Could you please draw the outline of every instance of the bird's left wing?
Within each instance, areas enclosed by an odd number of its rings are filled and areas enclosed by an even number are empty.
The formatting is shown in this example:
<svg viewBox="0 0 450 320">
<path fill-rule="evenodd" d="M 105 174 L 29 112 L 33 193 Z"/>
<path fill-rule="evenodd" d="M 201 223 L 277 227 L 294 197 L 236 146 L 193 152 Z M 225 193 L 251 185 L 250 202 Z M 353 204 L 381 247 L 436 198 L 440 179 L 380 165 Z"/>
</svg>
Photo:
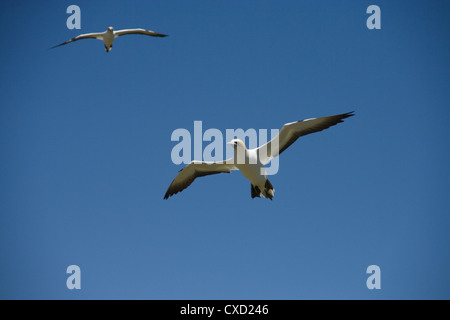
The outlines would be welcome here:
<svg viewBox="0 0 450 320">
<path fill-rule="evenodd" d="M 69 40 L 58 45 L 52 47 L 50 48 L 55 48 L 72 42 L 84 39 L 92 38 L 97 39 L 102 39 L 103 33 L 89 33 L 87 34 L 83 34 Z"/>
<path fill-rule="evenodd" d="M 324 130 L 341 122 L 346 118 L 353 116 L 354 112 L 349 112 L 343 114 L 303 120 L 285 124 L 277 135 L 272 140 L 258 148 L 257 149 L 259 161 L 264 165 L 284 151 L 300 137 L 312 133 Z"/>
<path fill-rule="evenodd" d="M 238 170 L 234 165 L 234 161 L 230 160 L 217 162 L 213 162 L 193 161 L 181 170 L 172 182 L 169 187 L 165 194 L 164 199 L 167 199 L 171 196 L 177 193 L 182 191 L 191 185 L 196 178 L 214 174 L 223 173 L 229 173 L 233 170 Z"/>
<path fill-rule="evenodd" d="M 121 29 L 123 30 L 118 30 L 114 32 L 116 38 L 117 37 L 129 34 L 140 34 L 158 37 L 166 37 L 167 35 L 155 32 L 150 30 L 140 29 Z"/>
</svg>

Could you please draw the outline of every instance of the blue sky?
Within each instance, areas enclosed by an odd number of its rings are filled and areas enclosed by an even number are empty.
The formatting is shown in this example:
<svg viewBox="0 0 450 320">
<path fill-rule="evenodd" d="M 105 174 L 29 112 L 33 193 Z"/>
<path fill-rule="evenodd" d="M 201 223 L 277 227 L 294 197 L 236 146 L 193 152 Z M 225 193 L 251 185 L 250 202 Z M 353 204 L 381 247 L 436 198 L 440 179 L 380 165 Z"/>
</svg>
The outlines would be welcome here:
<svg viewBox="0 0 450 320">
<path fill-rule="evenodd" d="M 0 2 L 0 25 L 2 29 L 0 60 L 0 298 L 5 299 L 450 299 L 450 259 L 449 140 L 450 26 L 447 1 L 170 1 L 96 1 Z M 194 121 L 203 120 L 203 129 L 275 129 L 290 121 L 354 111 L 356 116 L 328 130 L 301 138 L 281 156 L 279 173 L 269 178 L 276 190 L 274 200 L 251 199 L 249 182 L 238 172 L 198 179 L 186 190 L 165 201 L 162 196 L 181 167 L 171 162 L 172 132 L 181 127 L 193 132 Z M 104 31 L 110 25 L 117 29 L 141 27 L 170 35 L 164 39 L 130 35 L 117 39 L 111 52 L 106 53 L 100 40 L 84 40 L 54 49 L 47 49 L 81 33 Z M 81 267 L 81 290 L 66 289 L 66 269 L 70 264 Z M 81 7 L 81 30 L 68 30 L 66 8 L 73 3 Z M 368 30 L 366 8 L 373 3 L 381 8 L 381 30 Z M 375 264 L 381 268 L 381 290 L 368 290 L 366 268 Z"/>
</svg>

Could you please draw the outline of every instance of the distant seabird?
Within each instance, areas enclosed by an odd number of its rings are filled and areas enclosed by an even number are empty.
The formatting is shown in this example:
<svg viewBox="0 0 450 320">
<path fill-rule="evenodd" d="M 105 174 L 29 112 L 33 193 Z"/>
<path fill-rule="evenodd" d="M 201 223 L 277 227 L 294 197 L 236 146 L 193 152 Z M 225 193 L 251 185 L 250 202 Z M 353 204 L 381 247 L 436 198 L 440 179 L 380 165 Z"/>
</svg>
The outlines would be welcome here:
<svg viewBox="0 0 450 320">
<path fill-rule="evenodd" d="M 235 156 L 225 161 L 213 162 L 197 161 L 193 161 L 181 170 L 170 185 L 164 197 L 166 199 L 175 194 L 182 191 L 192 184 L 196 178 L 219 173 L 229 173 L 233 170 L 240 170 L 243 176 L 249 180 L 251 184 L 251 198 L 262 197 L 272 199 L 274 195 L 274 189 L 267 177 L 264 166 L 274 158 L 279 155 L 300 137 L 312 133 L 324 130 L 341 122 L 346 118 L 353 116 L 352 112 L 342 114 L 324 117 L 308 119 L 285 124 L 276 136 L 269 142 L 257 148 L 251 149 L 247 149 L 243 141 L 239 139 L 233 139 L 226 145 L 231 145 L 234 150 Z M 235 161 L 242 158 L 241 155 L 245 155 L 245 161 Z M 278 140 L 278 148 L 276 145 Z M 238 162 L 245 162 L 241 164 Z"/>
<path fill-rule="evenodd" d="M 83 34 L 69 40 L 51 48 L 54 48 L 76 41 L 90 38 L 102 40 L 104 43 L 106 51 L 109 52 L 115 39 L 120 36 L 130 34 L 141 34 L 150 36 L 161 37 L 165 37 L 168 35 L 158 33 L 150 30 L 140 29 L 126 29 L 114 31 L 113 27 L 109 27 L 105 32 L 99 33 L 93 33 Z"/>
</svg>

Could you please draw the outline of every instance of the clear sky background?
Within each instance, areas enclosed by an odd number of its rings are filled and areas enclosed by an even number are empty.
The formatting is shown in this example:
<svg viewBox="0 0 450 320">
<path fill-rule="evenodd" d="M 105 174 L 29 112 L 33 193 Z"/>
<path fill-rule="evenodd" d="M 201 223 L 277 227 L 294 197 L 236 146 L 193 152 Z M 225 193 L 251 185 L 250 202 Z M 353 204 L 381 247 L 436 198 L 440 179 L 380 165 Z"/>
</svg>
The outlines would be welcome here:
<svg viewBox="0 0 450 320">
<path fill-rule="evenodd" d="M 450 1 L 165 1 L 0 1 L 0 155 L 0 299 L 450 299 L 449 103 L 450 65 Z M 203 129 L 275 129 L 290 121 L 354 111 L 356 116 L 325 131 L 303 137 L 281 156 L 279 174 L 269 177 L 276 190 L 274 200 L 250 199 L 250 183 L 238 172 L 197 179 L 188 189 L 165 201 L 162 196 L 181 167 L 171 162 L 172 132 L 179 127 L 193 132 L 194 120 L 203 120 Z M 117 38 L 111 52 L 106 53 L 101 40 L 84 40 L 54 49 L 47 49 L 79 34 L 104 31 L 110 25 L 117 29 L 141 27 L 170 35 L 164 39 L 134 35 Z M 66 289 L 66 267 L 75 264 L 81 267 L 81 290 Z M 381 7 L 381 30 L 366 29 L 367 7 L 373 3 Z M 73 3 L 81 7 L 81 30 L 68 30 L 66 8 Z M 368 290 L 366 268 L 375 264 L 381 268 L 381 290 Z"/>
</svg>

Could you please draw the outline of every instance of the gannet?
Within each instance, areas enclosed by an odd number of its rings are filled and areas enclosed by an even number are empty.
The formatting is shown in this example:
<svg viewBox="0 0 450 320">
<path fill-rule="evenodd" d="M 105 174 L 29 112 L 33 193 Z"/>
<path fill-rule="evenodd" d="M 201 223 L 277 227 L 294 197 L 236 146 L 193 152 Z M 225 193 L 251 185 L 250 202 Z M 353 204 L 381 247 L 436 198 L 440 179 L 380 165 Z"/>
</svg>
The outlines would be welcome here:
<svg viewBox="0 0 450 320">
<path fill-rule="evenodd" d="M 158 33 L 150 30 L 138 29 L 126 29 L 114 31 L 113 27 L 109 27 L 106 31 L 102 33 L 94 33 L 82 34 L 78 36 L 51 48 L 54 48 L 76 41 L 89 38 L 98 39 L 103 41 L 105 46 L 106 52 L 109 52 L 115 39 L 120 36 L 130 34 L 140 34 L 158 37 L 165 37 L 168 35 Z"/>
<path fill-rule="evenodd" d="M 195 160 L 191 162 L 181 170 L 172 182 L 164 196 L 164 200 L 175 194 L 182 191 L 191 185 L 196 178 L 219 173 L 229 173 L 233 170 L 240 170 L 243 176 L 249 180 L 251 185 L 251 198 L 262 197 L 272 200 L 275 191 L 267 176 L 264 166 L 284 151 L 300 137 L 312 133 L 324 130 L 341 122 L 346 118 L 353 116 L 354 112 L 349 112 L 343 114 L 302 120 L 285 124 L 274 138 L 267 143 L 257 148 L 251 149 L 247 149 L 243 141 L 239 139 L 234 139 L 227 143 L 234 148 L 234 157 L 223 161 L 214 162 L 200 161 Z M 242 161 L 244 155 L 246 161 Z"/>
</svg>

